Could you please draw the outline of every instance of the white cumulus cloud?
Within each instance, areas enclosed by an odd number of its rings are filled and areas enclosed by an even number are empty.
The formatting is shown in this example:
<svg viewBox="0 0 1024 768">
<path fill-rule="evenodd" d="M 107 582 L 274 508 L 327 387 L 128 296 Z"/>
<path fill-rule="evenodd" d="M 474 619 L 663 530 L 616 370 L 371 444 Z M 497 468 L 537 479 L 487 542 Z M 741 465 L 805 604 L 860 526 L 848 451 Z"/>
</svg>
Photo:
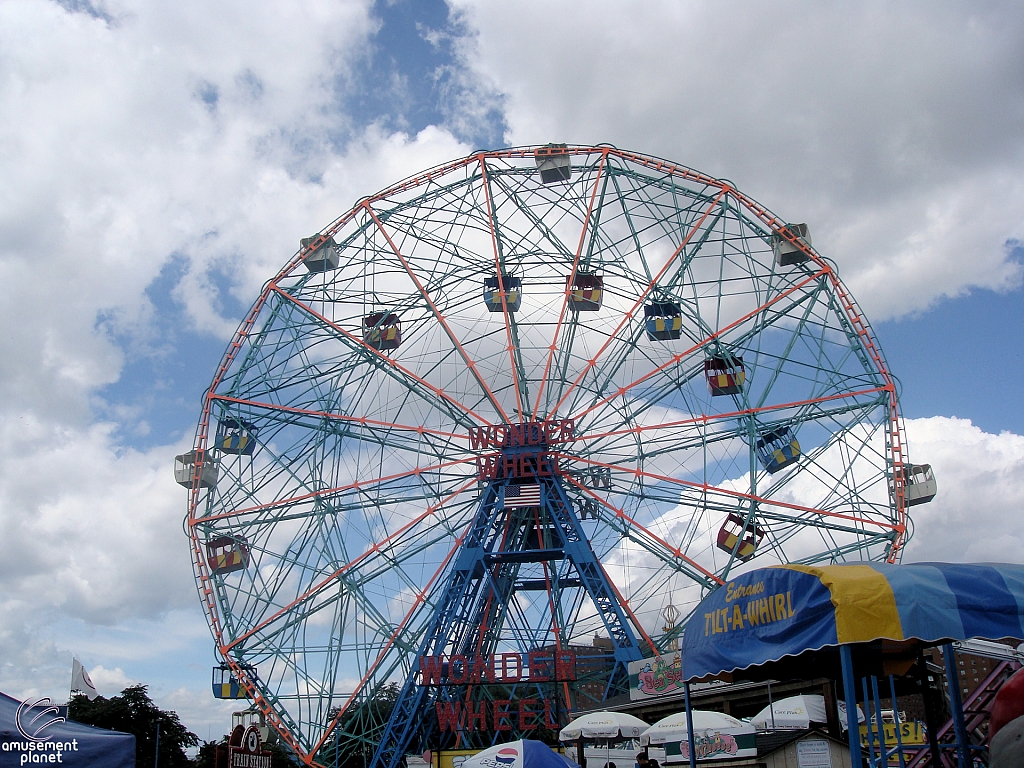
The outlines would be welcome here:
<svg viewBox="0 0 1024 768">
<path fill-rule="evenodd" d="M 835 260 L 869 315 L 876 321 L 921 310 L 942 296 L 957 296 L 973 287 L 1007 289 L 1020 285 L 1022 270 L 1006 243 L 1021 236 L 1024 219 L 1024 74 L 1018 64 L 1024 40 L 1024 9 L 1012 2 L 972 5 L 919 2 L 826 4 L 796 0 L 766 4 L 712 1 L 680 3 L 663 0 L 548 3 L 532 0 L 512 4 L 453 0 L 472 36 L 463 53 L 481 82 L 503 96 L 510 143 L 605 143 L 660 156 L 724 177 L 787 220 L 808 222 L 819 252 Z"/>
<path fill-rule="evenodd" d="M 243 306 L 296 249 L 299 239 L 323 227 L 359 198 L 388 183 L 468 150 L 443 129 L 429 127 L 414 135 L 388 133 L 373 125 L 356 133 L 341 105 L 356 62 L 377 26 L 368 0 L 271 4 L 181 2 L 172 4 L 121 0 L 77 5 L 35 0 L 0 3 L 0 275 L 8 289 L 0 306 L 0 357 L 0 596 L 0 689 L 22 696 L 45 693 L 64 699 L 73 652 L 90 667 L 103 694 L 115 694 L 155 659 L 164 659 L 162 675 L 173 677 L 175 660 L 201 647 L 201 667 L 209 663 L 211 645 L 199 608 L 182 521 L 186 495 L 171 479 L 172 456 L 189 445 L 164 445 L 142 451 L 124 447 L 124 434 L 145 434 L 132 409 L 113 403 L 98 421 L 94 409 L 98 388 L 118 380 L 130 356 L 162 344 L 154 335 L 156 311 L 145 290 L 172 260 L 183 272 L 172 293 L 192 331 L 228 337 L 239 319 L 225 314 L 218 291 L 229 291 Z M 163 682 L 145 679 L 156 695 Z"/>
<path fill-rule="evenodd" d="M 912 507 L 910 511 L 914 524 L 914 535 L 904 554 L 904 561 L 999 562 L 1024 563 L 1024 531 L 1020 524 L 1024 511 L 1024 436 L 1006 432 L 998 434 L 986 433 L 966 419 L 933 417 L 907 421 L 912 461 L 916 463 L 930 463 L 935 470 L 938 492 L 933 502 Z"/>
</svg>

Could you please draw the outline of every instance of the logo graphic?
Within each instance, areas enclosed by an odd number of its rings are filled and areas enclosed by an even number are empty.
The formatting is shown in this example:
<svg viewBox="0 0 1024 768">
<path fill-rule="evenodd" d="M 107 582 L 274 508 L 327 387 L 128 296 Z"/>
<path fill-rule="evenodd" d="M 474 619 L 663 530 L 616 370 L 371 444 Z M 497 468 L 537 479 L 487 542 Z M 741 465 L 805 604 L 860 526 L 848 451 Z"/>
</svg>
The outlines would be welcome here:
<svg viewBox="0 0 1024 768">
<path fill-rule="evenodd" d="M 645 695 L 652 696 L 682 690 L 682 677 L 681 658 L 679 653 L 655 657 L 652 661 L 654 666 L 649 662 L 638 672 L 638 690 Z"/>
<path fill-rule="evenodd" d="M 507 765 L 513 764 L 518 757 L 517 749 L 511 748 L 505 748 L 500 750 L 495 756 L 495 758 L 498 762 Z"/>
<path fill-rule="evenodd" d="M 40 743 L 50 740 L 53 736 L 49 735 L 40 737 L 40 733 L 53 724 L 65 722 L 65 718 L 59 715 L 58 707 L 52 705 L 49 696 L 35 699 L 26 699 L 20 705 L 16 713 L 16 726 L 21 736 L 28 741 Z M 45 705 L 44 709 L 33 715 L 33 709 Z M 39 721 L 50 715 L 55 716 L 41 723 Z"/>
<path fill-rule="evenodd" d="M 734 736 L 707 729 L 702 736 L 695 733 L 694 743 L 697 760 L 705 759 L 718 754 L 736 755 L 738 751 L 738 745 Z M 681 744 L 681 756 L 684 760 L 689 758 L 689 745 L 684 740 Z"/>
<path fill-rule="evenodd" d="M 250 727 L 247 732 L 245 739 L 245 745 L 249 752 L 254 753 L 258 753 L 261 751 L 260 736 L 259 731 L 255 728 Z"/>
</svg>

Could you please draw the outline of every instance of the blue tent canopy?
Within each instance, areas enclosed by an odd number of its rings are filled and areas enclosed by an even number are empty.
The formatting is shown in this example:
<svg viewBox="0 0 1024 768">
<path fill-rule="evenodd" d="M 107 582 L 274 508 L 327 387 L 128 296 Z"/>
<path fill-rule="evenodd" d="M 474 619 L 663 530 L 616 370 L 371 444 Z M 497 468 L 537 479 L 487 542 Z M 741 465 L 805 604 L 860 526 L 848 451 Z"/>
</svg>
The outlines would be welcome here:
<svg viewBox="0 0 1024 768">
<path fill-rule="evenodd" d="M 22 707 L 22 703 L 0 692 L 0 766 L 58 765 L 57 754 L 61 766 L 89 766 L 93 768 L 135 768 L 135 737 L 130 734 L 102 729 L 70 721 L 55 721 L 56 715 L 55 709 L 44 706 Z"/>
<path fill-rule="evenodd" d="M 881 652 L 911 658 L 923 647 L 972 638 L 1024 638 L 1024 565 L 923 563 L 906 565 L 868 563 L 821 566 L 783 565 L 753 570 L 728 582 L 701 601 L 685 628 L 682 651 L 683 679 L 689 681 L 734 675 L 753 677 L 759 665 L 789 660 L 804 666 L 825 651 L 834 656 L 839 645 L 874 643 Z"/>
</svg>

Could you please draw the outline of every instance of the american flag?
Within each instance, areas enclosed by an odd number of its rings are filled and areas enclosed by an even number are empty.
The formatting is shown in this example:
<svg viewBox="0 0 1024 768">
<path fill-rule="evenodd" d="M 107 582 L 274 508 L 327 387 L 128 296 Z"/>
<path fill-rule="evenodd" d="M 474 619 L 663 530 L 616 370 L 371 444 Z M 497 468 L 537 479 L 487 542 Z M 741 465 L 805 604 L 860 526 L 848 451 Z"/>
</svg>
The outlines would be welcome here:
<svg viewBox="0 0 1024 768">
<path fill-rule="evenodd" d="M 509 509 L 540 506 L 540 486 L 534 482 L 527 484 L 507 484 L 504 489 L 504 508 Z"/>
</svg>

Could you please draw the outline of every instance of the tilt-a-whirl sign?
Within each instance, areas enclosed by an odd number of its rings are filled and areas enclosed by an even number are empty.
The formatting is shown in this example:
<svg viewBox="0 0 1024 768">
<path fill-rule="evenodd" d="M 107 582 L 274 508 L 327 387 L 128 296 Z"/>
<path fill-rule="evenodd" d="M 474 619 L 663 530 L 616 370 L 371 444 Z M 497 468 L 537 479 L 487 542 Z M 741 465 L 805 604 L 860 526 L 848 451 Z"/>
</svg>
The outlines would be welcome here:
<svg viewBox="0 0 1024 768">
<path fill-rule="evenodd" d="M 972 564 L 924 563 L 901 565 L 868 562 L 817 566 L 796 564 L 778 565 L 747 572 L 715 590 L 701 601 L 683 632 L 683 679 L 690 681 L 709 679 L 822 649 L 885 640 L 920 642 L 930 644 L 974 637 L 1015 637 L 1024 631 L 1024 609 L 1020 609 L 1024 567 L 1007 564 Z"/>
<path fill-rule="evenodd" d="M 841 630 L 851 621 L 859 621 L 859 615 L 847 618 L 838 611 L 832 597 L 844 599 L 849 588 L 838 589 L 818 573 L 821 569 L 791 565 L 759 569 L 731 580 L 706 597 L 697 607 L 684 632 L 682 652 L 682 679 L 708 679 L 721 673 L 760 664 L 790 653 L 838 645 L 837 614 Z M 865 579 L 869 587 L 874 586 L 873 581 Z"/>
<path fill-rule="evenodd" d="M 788 619 L 795 616 L 791 590 L 764 595 L 766 589 L 764 580 L 748 585 L 738 585 L 734 582 L 728 583 L 725 588 L 725 607 L 703 614 L 705 636 L 759 626 Z"/>
</svg>

